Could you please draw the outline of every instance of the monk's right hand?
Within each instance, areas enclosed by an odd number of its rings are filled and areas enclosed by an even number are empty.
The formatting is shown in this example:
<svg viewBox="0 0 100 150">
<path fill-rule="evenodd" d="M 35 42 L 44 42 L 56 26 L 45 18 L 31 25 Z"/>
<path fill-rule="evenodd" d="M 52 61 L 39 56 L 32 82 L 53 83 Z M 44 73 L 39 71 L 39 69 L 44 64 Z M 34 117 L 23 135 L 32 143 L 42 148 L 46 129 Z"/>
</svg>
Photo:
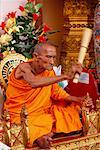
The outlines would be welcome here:
<svg viewBox="0 0 100 150">
<path fill-rule="evenodd" d="M 75 74 L 76 73 L 80 74 L 82 71 L 82 65 L 79 63 L 76 63 L 72 64 L 68 70 L 68 72 L 66 72 L 66 78 L 65 76 L 66 80 L 70 80 L 74 78 Z"/>
</svg>

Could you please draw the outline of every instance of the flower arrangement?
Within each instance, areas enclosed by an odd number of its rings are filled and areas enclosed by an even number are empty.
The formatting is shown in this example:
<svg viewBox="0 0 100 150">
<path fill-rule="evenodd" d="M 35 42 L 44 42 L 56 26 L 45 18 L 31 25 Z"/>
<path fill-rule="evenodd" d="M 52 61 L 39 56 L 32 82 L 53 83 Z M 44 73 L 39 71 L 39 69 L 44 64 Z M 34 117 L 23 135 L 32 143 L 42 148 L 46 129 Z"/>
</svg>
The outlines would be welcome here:
<svg viewBox="0 0 100 150">
<path fill-rule="evenodd" d="M 51 29 L 45 24 L 39 25 L 39 26 L 37 25 L 39 17 L 41 17 L 41 12 L 42 4 L 40 3 L 36 4 L 35 0 L 27 0 L 25 6 L 19 6 L 19 10 L 21 11 L 22 15 L 18 16 L 15 14 L 18 12 L 12 12 L 7 14 L 7 19 L 3 22 L 2 22 L 0 26 L 4 32 L 0 37 L 0 56 L 1 60 L 6 55 L 9 53 L 11 53 L 15 52 L 23 54 L 25 57 L 30 58 L 32 57 L 31 52 L 32 54 L 33 48 L 36 44 L 40 42 L 44 42 L 48 40 L 47 36 L 50 34 L 57 32 L 58 31 L 51 31 Z"/>
</svg>

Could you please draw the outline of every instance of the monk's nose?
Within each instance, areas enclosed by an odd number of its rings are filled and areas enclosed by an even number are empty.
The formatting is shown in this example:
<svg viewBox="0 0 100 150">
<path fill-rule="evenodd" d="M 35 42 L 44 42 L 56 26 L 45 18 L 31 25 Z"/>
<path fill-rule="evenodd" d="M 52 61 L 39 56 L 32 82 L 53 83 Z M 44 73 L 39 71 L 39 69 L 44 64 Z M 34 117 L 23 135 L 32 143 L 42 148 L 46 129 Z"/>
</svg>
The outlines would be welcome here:
<svg viewBox="0 0 100 150">
<path fill-rule="evenodd" d="M 50 64 L 53 65 L 54 65 L 54 59 L 52 58 L 50 58 Z"/>
</svg>

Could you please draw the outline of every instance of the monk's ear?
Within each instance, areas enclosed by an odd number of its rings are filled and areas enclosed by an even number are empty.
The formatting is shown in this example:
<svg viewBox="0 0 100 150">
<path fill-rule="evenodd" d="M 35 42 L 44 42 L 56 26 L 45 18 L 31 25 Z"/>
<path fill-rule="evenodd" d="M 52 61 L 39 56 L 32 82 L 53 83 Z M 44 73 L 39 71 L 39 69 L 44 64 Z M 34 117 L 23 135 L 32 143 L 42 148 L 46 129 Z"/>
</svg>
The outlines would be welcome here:
<svg viewBox="0 0 100 150">
<path fill-rule="evenodd" d="M 33 55 L 34 58 L 37 58 L 38 57 L 38 53 L 36 52 L 34 52 Z"/>
</svg>

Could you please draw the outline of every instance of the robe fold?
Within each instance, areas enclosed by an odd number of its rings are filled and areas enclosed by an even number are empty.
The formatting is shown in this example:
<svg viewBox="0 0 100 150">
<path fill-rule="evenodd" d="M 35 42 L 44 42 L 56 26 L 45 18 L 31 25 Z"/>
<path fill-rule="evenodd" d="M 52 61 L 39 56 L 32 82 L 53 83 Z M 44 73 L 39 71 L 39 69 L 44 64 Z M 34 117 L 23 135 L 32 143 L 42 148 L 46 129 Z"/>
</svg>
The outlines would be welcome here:
<svg viewBox="0 0 100 150">
<path fill-rule="evenodd" d="M 4 105 L 4 109 L 8 109 L 10 113 L 11 117 L 11 122 L 14 123 L 20 123 L 20 113 L 23 105 L 25 105 L 28 113 L 28 124 L 30 136 L 30 142 L 31 144 L 38 138 L 51 132 L 52 130 L 53 125 L 55 124 L 54 129 L 53 127 L 54 132 L 61 132 L 68 133 L 73 131 L 80 130 L 82 126 L 77 109 L 75 104 L 67 105 L 67 100 L 65 103 L 64 101 L 65 97 L 66 99 L 68 95 L 61 87 L 59 87 L 57 83 L 42 87 L 38 88 L 32 88 L 30 84 L 28 84 L 25 80 L 21 79 L 20 80 L 16 79 L 14 75 L 15 73 L 15 69 L 14 69 L 11 74 L 9 78 L 9 83 L 7 88 L 6 93 L 7 98 Z M 47 71 L 47 70 L 37 76 L 42 77 L 50 77 L 54 76 L 54 72 L 52 71 Z"/>
</svg>

